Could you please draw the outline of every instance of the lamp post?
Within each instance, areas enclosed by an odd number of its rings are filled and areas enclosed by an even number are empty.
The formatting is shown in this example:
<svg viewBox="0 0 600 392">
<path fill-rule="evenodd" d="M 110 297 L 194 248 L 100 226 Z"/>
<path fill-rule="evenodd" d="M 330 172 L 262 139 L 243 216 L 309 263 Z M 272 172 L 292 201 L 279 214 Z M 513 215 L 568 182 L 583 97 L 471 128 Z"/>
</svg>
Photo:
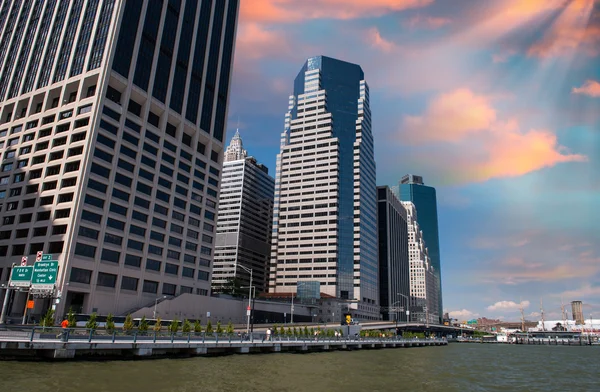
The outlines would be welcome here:
<svg viewBox="0 0 600 392">
<path fill-rule="evenodd" d="M 247 334 L 249 334 L 250 330 L 251 307 L 252 295 L 252 279 L 253 271 L 252 269 L 239 264 L 235 264 L 235 267 L 238 267 L 244 270 L 250 274 L 249 295 L 248 299 L 247 320 Z"/>
<path fill-rule="evenodd" d="M 159 299 L 165 299 L 168 297 L 166 296 L 162 296 L 155 299 L 155 304 L 153 314 L 153 318 L 156 319 L 157 309 L 157 303 Z"/>
<path fill-rule="evenodd" d="M 407 318 L 406 323 L 408 325 L 409 306 L 409 300 L 408 296 L 405 295 L 400 293 L 397 293 L 397 295 L 403 297 L 406 301 L 406 308 L 405 306 Z"/>
</svg>

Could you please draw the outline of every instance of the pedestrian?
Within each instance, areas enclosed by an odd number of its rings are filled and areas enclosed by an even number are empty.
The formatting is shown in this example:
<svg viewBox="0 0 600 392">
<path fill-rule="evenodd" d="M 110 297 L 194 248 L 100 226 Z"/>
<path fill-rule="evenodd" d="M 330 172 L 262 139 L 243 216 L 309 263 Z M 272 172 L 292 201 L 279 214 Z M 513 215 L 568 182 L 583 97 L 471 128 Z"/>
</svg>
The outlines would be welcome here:
<svg viewBox="0 0 600 392">
<path fill-rule="evenodd" d="M 269 327 L 266 332 L 267 337 L 267 341 L 270 341 L 271 339 L 271 330 Z"/>
<path fill-rule="evenodd" d="M 64 319 L 61 323 L 62 332 L 56 337 L 58 338 L 62 338 L 63 341 L 66 341 L 67 337 L 67 334 L 69 325 L 69 321 L 66 319 Z"/>
</svg>

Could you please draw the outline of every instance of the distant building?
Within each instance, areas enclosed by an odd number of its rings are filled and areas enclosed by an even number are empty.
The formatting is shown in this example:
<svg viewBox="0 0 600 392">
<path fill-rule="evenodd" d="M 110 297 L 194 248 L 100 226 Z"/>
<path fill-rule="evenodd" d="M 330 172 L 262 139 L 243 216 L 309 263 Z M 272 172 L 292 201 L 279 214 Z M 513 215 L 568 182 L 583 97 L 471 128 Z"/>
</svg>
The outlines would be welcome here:
<svg viewBox="0 0 600 392">
<path fill-rule="evenodd" d="M 573 321 L 574 319 L 576 323 L 576 325 L 580 325 L 584 324 L 584 320 L 583 305 L 582 301 L 571 301 Z"/>
<path fill-rule="evenodd" d="M 437 276 L 434 269 L 431 264 L 426 243 L 423 238 L 423 234 L 418 223 L 417 214 L 417 210 L 412 202 L 403 201 L 402 204 L 407 211 L 410 273 L 411 320 L 417 322 L 439 324 L 439 297 Z"/>
<path fill-rule="evenodd" d="M 438 304 L 437 313 L 440 317 L 440 324 L 443 311 L 441 276 L 441 265 L 439 241 L 439 236 L 436 191 L 434 187 L 424 186 L 423 177 L 415 175 L 409 174 L 402 177 L 399 186 L 399 198 L 403 201 L 411 201 L 416 207 L 419 217 L 418 222 L 420 227 L 423 232 L 423 239 L 427 245 L 432 267 L 436 275 L 438 296 Z"/>
<path fill-rule="evenodd" d="M 256 287 L 256 295 L 266 290 L 267 269 L 270 252 L 273 210 L 274 180 L 268 173 L 268 169 L 247 154 L 238 131 L 236 132 L 224 154 L 222 181 L 218 210 L 216 243 L 212 283 L 212 291 L 217 292 L 227 291 L 234 283 L 240 286 L 248 286 L 250 282 L 250 274 L 240 266 L 252 269 L 252 285 Z"/>
<path fill-rule="evenodd" d="M 298 281 L 318 281 L 322 293 L 347 301 L 354 317 L 365 319 L 379 319 L 379 311 L 375 165 L 368 86 L 360 66 L 324 56 L 317 56 L 307 60 L 294 81 L 294 90 L 289 102 L 277 160 L 273 232 L 269 291 L 273 293 L 296 292 Z"/>
<path fill-rule="evenodd" d="M 381 312 L 384 320 L 390 320 L 407 321 L 406 312 L 410 307 L 409 246 L 408 240 L 407 211 L 389 187 L 380 185 L 377 189 L 378 201 L 378 226 L 379 248 L 379 288 Z"/>
</svg>

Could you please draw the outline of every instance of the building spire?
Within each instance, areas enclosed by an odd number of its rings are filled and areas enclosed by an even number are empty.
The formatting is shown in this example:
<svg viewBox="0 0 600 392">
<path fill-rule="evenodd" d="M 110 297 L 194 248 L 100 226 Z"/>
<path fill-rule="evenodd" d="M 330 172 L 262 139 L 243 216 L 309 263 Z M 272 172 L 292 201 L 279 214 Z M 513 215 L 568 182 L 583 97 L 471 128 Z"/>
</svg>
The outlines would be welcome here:
<svg viewBox="0 0 600 392">
<path fill-rule="evenodd" d="M 226 162 L 245 159 L 247 156 L 247 151 L 243 148 L 243 144 L 242 139 L 239 132 L 239 129 L 236 129 L 236 132 L 231 140 L 229 145 L 226 150 L 224 156 L 224 162 Z"/>
</svg>

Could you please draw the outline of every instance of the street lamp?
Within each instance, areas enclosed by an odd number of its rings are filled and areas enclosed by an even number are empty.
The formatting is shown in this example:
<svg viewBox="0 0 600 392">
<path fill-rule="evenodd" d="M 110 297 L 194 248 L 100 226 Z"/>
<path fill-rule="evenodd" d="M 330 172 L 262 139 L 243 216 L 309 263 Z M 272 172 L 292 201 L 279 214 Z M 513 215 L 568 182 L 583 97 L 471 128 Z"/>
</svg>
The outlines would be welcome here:
<svg viewBox="0 0 600 392">
<path fill-rule="evenodd" d="M 250 330 L 251 307 L 252 295 L 252 280 L 253 270 L 240 264 L 234 264 L 235 267 L 238 267 L 244 270 L 250 274 L 249 295 L 248 299 L 247 320 L 247 334 L 249 334 Z"/>
<path fill-rule="evenodd" d="M 396 294 L 402 297 L 406 300 L 406 313 L 407 317 L 409 314 L 409 299 L 406 295 L 399 293 Z M 408 325 L 408 317 L 407 318 L 406 322 Z"/>
<path fill-rule="evenodd" d="M 156 319 L 157 308 L 157 304 L 158 300 L 162 299 L 166 299 L 168 297 L 165 295 L 162 296 L 155 299 L 155 304 L 153 314 L 153 318 Z"/>
</svg>

